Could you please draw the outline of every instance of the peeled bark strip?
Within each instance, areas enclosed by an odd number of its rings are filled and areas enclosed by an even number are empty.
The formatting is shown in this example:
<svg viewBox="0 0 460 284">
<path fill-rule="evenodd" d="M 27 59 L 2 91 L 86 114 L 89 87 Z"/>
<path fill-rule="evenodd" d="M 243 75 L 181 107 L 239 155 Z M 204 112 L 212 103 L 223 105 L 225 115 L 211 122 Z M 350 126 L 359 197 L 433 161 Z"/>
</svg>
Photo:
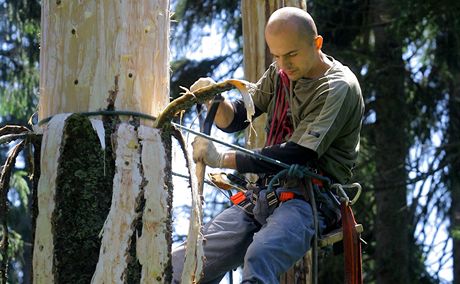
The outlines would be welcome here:
<svg viewBox="0 0 460 284">
<path fill-rule="evenodd" d="M 166 232 L 168 231 L 169 218 L 168 203 L 168 190 L 165 179 L 166 157 L 166 151 L 162 143 L 161 135 L 159 130 L 141 126 L 139 130 L 139 137 L 141 141 L 142 147 L 141 157 L 142 161 L 144 178 L 144 193 L 145 205 L 142 218 L 142 234 L 137 240 L 137 256 L 142 267 L 141 278 L 141 283 L 165 283 L 165 272 L 168 268 L 169 264 L 169 260 L 167 248 L 170 242 L 167 238 Z"/>
<path fill-rule="evenodd" d="M 112 203 L 109 214 L 104 225 L 101 248 L 99 256 L 99 260 L 95 272 L 93 276 L 92 283 L 121 283 L 125 282 L 128 264 L 129 249 L 130 239 L 134 232 L 134 222 L 137 216 L 135 211 L 138 205 L 139 196 L 141 191 L 142 177 L 140 171 L 140 154 L 137 133 L 133 126 L 126 123 L 121 123 L 115 136 L 117 145 L 115 167 L 116 165 L 113 187 Z"/>
<path fill-rule="evenodd" d="M 203 236 L 201 232 L 202 222 L 202 215 L 203 217 L 202 208 L 201 195 L 199 189 L 199 184 L 195 175 L 193 175 L 193 161 L 190 155 L 187 155 L 186 158 L 189 169 L 190 179 L 191 183 L 190 183 L 192 194 L 192 201 L 190 222 L 187 240 L 187 244 L 185 256 L 185 261 L 182 274 L 182 283 L 198 283 L 201 277 L 204 257 L 203 244 Z M 203 182 L 202 178 L 201 182 Z"/>
<path fill-rule="evenodd" d="M 41 157 L 46 157 L 46 159 L 41 159 L 41 175 L 39 180 L 37 196 L 38 200 L 39 213 L 36 220 L 36 227 L 33 256 L 33 265 L 34 269 L 33 274 L 34 283 L 54 283 L 55 279 L 54 270 L 54 253 L 52 217 L 55 209 L 55 200 L 56 182 L 58 167 L 58 163 L 61 153 L 60 149 L 65 122 L 70 114 L 62 114 L 54 116 L 45 128 L 43 133 L 41 153 Z"/>
</svg>

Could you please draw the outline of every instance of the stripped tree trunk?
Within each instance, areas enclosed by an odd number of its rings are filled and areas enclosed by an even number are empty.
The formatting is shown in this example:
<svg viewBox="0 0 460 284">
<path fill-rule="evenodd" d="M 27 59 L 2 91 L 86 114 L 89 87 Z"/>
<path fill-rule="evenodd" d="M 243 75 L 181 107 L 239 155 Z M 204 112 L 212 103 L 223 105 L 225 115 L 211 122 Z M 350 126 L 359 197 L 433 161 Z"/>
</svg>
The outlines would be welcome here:
<svg viewBox="0 0 460 284">
<path fill-rule="evenodd" d="M 151 127 L 152 122 L 137 115 L 80 115 L 75 113 L 101 111 L 127 111 L 157 116 L 169 101 L 169 0 L 111 1 L 55 1 L 43 0 L 42 5 L 42 26 L 40 65 L 40 91 L 39 118 L 45 122 L 39 130 L 43 132 L 41 156 L 41 174 L 38 184 L 38 208 L 33 255 L 33 283 L 169 283 L 171 279 L 170 246 L 171 222 L 171 167 L 169 135 Z"/>
<path fill-rule="evenodd" d="M 289 6 L 298 7 L 306 10 L 306 0 L 292 0 L 288 1 L 276 0 L 243 0 L 241 5 L 243 21 L 244 53 L 244 69 L 245 79 L 252 82 L 256 82 L 262 75 L 272 62 L 272 57 L 266 44 L 264 35 L 265 25 L 270 15 L 276 10 L 282 7 Z M 310 252 L 286 273 L 282 275 L 280 280 L 282 284 L 295 283 L 311 283 L 311 254 Z M 265 129 L 266 115 L 264 114 L 252 122 L 257 135 L 246 135 L 248 146 L 252 148 L 259 148 L 265 146 L 266 134 Z"/>
</svg>

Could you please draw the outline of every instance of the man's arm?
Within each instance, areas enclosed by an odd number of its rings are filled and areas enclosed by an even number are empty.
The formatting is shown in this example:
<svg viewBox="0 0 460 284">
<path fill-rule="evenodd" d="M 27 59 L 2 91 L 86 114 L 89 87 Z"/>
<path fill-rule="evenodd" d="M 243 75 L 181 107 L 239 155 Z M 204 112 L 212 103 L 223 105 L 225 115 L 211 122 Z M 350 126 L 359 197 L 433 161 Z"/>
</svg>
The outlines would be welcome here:
<svg viewBox="0 0 460 284">
<path fill-rule="evenodd" d="M 220 128 L 226 128 L 230 125 L 234 118 L 234 110 L 232 105 L 231 102 L 223 97 L 223 99 L 219 104 L 214 121 L 215 124 Z M 210 105 L 210 104 L 207 105 L 209 111 Z"/>
<path fill-rule="evenodd" d="M 232 150 L 223 152 L 219 152 L 211 141 L 201 137 L 196 137 L 192 144 L 194 149 L 194 161 L 202 161 L 209 166 L 215 168 L 224 168 L 235 169 L 243 173 L 247 172 L 258 173 L 275 173 L 283 169 L 278 166 L 261 160 L 256 157 L 249 154 L 238 152 Z M 317 159 L 317 153 L 310 149 L 301 146 L 292 142 L 288 142 L 279 145 L 275 145 L 256 150 L 256 152 L 263 155 L 283 162 L 289 164 L 296 164 L 305 165 L 309 162 L 315 162 Z"/>
<path fill-rule="evenodd" d="M 318 156 L 316 152 L 293 142 L 287 142 L 280 144 L 274 145 L 255 150 L 255 152 L 264 156 L 280 161 L 289 165 L 295 164 L 306 165 L 309 163 L 315 164 L 317 162 Z M 259 173 L 274 174 L 284 169 L 279 166 L 266 162 L 248 154 L 239 152 L 235 154 L 235 161 L 237 170 L 242 173 L 250 172 L 253 173 Z"/>
<path fill-rule="evenodd" d="M 204 162 L 211 167 L 235 169 L 241 172 L 266 173 L 274 173 L 282 170 L 277 166 L 261 160 L 248 154 L 238 152 L 231 150 L 223 152 L 218 152 L 213 145 L 204 139 L 197 137 L 193 151 L 197 154 L 196 158 L 201 157 Z M 299 164 L 304 165 L 308 162 L 313 162 L 317 160 L 318 156 L 316 152 L 312 150 L 292 142 L 288 142 L 280 145 L 275 145 L 257 150 L 255 152 L 289 164 Z M 216 125 L 222 130 L 226 132 L 233 132 L 244 129 L 249 124 L 246 120 L 246 110 L 242 101 L 238 100 L 231 102 L 226 100 L 220 103 L 215 120 Z M 259 116 L 262 112 L 256 107 L 255 117 Z"/>
</svg>

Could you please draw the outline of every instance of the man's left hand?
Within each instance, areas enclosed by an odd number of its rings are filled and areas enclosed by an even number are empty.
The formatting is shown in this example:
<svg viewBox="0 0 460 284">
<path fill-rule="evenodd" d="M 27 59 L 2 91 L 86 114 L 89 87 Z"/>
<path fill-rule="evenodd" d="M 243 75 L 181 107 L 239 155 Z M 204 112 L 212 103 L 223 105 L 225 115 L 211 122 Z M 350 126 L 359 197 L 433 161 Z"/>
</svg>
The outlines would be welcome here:
<svg viewBox="0 0 460 284">
<path fill-rule="evenodd" d="M 192 143 L 193 151 L 193 158 L 195 162 L 203 162 L 207 165 L 213 168 L 222 168 L 223 164 L 223 159 L 224 153 L 219 152 L 211 141 L 202 137 L 197 136 Z"/>
</svg>

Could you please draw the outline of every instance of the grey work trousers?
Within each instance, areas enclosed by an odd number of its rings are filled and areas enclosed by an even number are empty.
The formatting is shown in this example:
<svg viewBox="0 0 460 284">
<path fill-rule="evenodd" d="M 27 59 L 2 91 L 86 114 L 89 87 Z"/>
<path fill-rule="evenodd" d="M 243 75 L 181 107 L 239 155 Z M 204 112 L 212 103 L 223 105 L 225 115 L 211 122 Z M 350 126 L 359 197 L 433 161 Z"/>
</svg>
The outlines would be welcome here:
<svg viewBox="0 0 460 284">
<path fill-rule="evenodd" d="M 205 256 L 204 275 L 200 283 L 219 283 L 227 272 L 243 264 L 242 283 L 255 283 L 272 284 L 279 283 L 279 276 L 286 271 L 309 250 L 314 233 L 313 215 L 311 205 L 304 200 L 293 199 L 288 201 L 281 203 L 267 219 L 267 223 L 261 227 L 253 218 L 236 206 L 226 209 L 204 227 L 204 252 Z M 179 283 L 183 267 L 185 251 L 185 243 L 172 252 L 173 276 L 173 283 Z M 318 211 L 319 233 L 323 231 L 326 226 L 325 217 Z"/>
</svg>

